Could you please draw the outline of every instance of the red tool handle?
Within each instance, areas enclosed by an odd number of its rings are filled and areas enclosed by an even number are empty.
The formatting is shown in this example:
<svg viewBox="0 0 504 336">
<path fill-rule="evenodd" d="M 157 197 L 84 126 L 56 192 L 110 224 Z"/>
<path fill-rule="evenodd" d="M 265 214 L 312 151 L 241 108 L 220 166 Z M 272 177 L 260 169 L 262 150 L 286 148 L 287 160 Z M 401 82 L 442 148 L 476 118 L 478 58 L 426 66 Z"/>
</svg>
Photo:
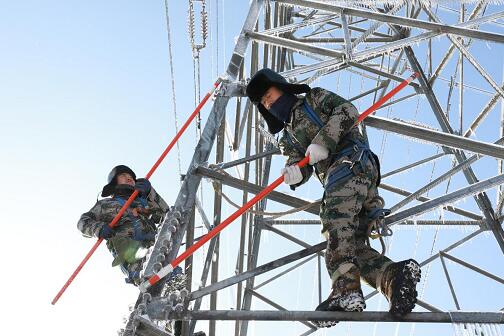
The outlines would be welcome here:
<svg viewBox="0 0 504 336">
<path fill-rule="evenodd" d="M 378 101 L 361 114 L 359 115 L 358 120 L 355 124 L 354 126 L 358 125 L 363 120 L 370 114 L 377 110 L 377 109 L 393 96 L 398 92 L 401 90 L 416 78 L 418 77 L 419 73 L 415 71 L 410 77 L 405 80 L 399 85 L 393 89 Z"/>
<path fill-rule="evenodd" d="M 214 84 L 212 89 L 208 92 L 175 136 L 155 163 L 147 174 L 145 178 L 149 179 L 176 143 L 198 113 L 221 83 L 222 79 L 220 77 Z M 54 306 L 56 303 L 84 266 L 102 242 L 104 238 L 99 238 L 72 274 L 67 281 L 54 298 L 51 303 Z M 117 224 L 119 220 L 134 200 L 138 194 L 138 190 L 135 190 L 125 203 L 109 225 L 112 229 Z"/>
</svg>

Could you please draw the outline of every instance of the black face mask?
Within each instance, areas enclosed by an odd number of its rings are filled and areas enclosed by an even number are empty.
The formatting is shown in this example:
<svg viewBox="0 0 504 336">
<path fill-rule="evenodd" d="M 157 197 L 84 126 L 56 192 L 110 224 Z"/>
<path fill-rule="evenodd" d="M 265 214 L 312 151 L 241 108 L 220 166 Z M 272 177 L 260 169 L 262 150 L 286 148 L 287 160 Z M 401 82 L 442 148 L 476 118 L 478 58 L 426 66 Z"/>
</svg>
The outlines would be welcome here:
<svg viewBox="0 0 504 336">
<path fill-rule="evenodd" d="M 285 93 L 277 99 L 270 107 L 269 111 L 275 118 L 284 123 L 289 121 L 291 110 L 295 103 L 297 102 L 298 98 L 294 95 L 290 93 Z"/>
<path fill-rule="evenodd" d="M 114 196 L 128 199 L 134 191 L 134 186 L 133 186 L 126 184 L 119 184 L 115 186 L 115 189 Z"/>
</svg>

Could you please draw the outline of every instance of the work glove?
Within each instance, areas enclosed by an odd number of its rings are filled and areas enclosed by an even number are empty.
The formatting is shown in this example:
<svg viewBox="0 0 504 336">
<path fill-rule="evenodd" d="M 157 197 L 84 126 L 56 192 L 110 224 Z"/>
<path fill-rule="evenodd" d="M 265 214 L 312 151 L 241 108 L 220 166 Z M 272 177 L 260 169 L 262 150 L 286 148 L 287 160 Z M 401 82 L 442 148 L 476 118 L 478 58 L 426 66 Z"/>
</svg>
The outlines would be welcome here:
<svg viewBox="0 0 504 336">
<path fill-rule="evenodd" d="M 305 156 L 309 156 L 309 165 L 313 165 L 322 160 L 327 159 L 329 152 L 327 148 L 321 145 L 311 143 L 308 147 Z"/>
<path fill-rule="evenodd" d="M 107 224 L 103 224 L 99 231 L 98 236 L 98 238 L 108 239 L 113 237 L 115 234 L 116 233 L 114 229 L 112 228 Z"/>
<path fill-rule="evenodd" d="M 140 196 L 146 198 L 149 194 L 151 190 L 151 184 L 148 179 L 142 178 L 140 178 L 136 180 L 135 186 L 134 188 L 139 191 Z"/>
<path fill-rule="evenodd" d="M 284 175 L 284 183 L 288 184 L 289 185 L 293 185 L 297 184 L 301 182 L 303 178 L 300 168 L 298 165 L 291 165 L 293 166 L 288 166 L 284 168 L 281 170 L 281 174 Z"/>
</svg>

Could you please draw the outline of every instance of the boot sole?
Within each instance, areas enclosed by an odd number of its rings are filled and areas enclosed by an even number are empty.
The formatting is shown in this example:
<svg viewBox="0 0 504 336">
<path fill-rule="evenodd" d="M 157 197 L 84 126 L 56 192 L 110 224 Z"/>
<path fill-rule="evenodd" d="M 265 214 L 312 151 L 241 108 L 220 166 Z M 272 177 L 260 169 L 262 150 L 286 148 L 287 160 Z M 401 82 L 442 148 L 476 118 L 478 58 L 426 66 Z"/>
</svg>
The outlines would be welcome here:
<svg viewBox="0 0 504 336">
<path fill-rule="evenodd" d="M 421 271 L 420 266 L 414 259 L 409 259 L 404 264 L 395 281 L 394 288 L 390 305 L 390 313 L 397 316 L 405 315 L 411 312 L 414 308 L 417 301 L 417 295 L 416 286 L 421 277 Z"/>
</svg>

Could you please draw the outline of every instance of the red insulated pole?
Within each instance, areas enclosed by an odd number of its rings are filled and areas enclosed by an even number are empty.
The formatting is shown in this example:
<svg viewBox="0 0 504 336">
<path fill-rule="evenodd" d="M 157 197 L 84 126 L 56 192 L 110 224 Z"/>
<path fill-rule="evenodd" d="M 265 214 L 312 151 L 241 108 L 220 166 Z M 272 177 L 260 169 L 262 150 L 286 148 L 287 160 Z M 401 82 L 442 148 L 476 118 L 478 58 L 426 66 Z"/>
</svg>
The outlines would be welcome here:
<svg viewBox="0 0 504 336">
<path fill-rule="evenodd" d="M 358 125 L 363 120 L 370 114 L 372 113 L 398 92 L 401 90 L 416 78 L 419 74 L 420 73 L 416 72 L 409 77 L 405 80 L 399 85 L 393 89 L 378 101 L 365 111 L 358 117 L 358 121 L 356 122 L 354 126 Z"/>
<path fill-rule="evenodd" d="M 185 131 L 198 113 L 221 83 L 223 79 L 219 78 L 214 84 L 212 89 L 208 92 L 175 136 L 155 163 L 147 174 L 145 178 L 149 179 Z M 102 242 L 104 238 L 99 238 L 72 274 L 67 281 L 54 298 L 50 304 L 55 305 L 59 299 L 63 294 L 99 246 Z M 109 225 L 112 229 L 117 224 L 119 220 L 134 200 L 138 194 L 138 190 L 135 190 L 125 203 Z"/>
<path fill-rule="evenodd" d="M 237 218 L 266 196 L 284 181 L 284 176 L 282 175 L 278 178 L 240 208 L 209 232 L 202 238 L 186 250 L 169 264 L 141 284 L 139 288 L 141 292 L 145 292 L 150 287 L 155 284 L 161 279 L 168 274 L 183 261 L 190 256 L 203 245 L 218 234 Z M 358 125 L 363 120 L 389 99 L 412 81 L 419 75 L 415 73 L 407 79 L 403 81 L 400 85 L 396 87 L 360 115 L 354 126 Z M 301 168 L 309 163 L 309 157 L 305 157 L 304 159 L 296 164 Z"/>
</svg>

